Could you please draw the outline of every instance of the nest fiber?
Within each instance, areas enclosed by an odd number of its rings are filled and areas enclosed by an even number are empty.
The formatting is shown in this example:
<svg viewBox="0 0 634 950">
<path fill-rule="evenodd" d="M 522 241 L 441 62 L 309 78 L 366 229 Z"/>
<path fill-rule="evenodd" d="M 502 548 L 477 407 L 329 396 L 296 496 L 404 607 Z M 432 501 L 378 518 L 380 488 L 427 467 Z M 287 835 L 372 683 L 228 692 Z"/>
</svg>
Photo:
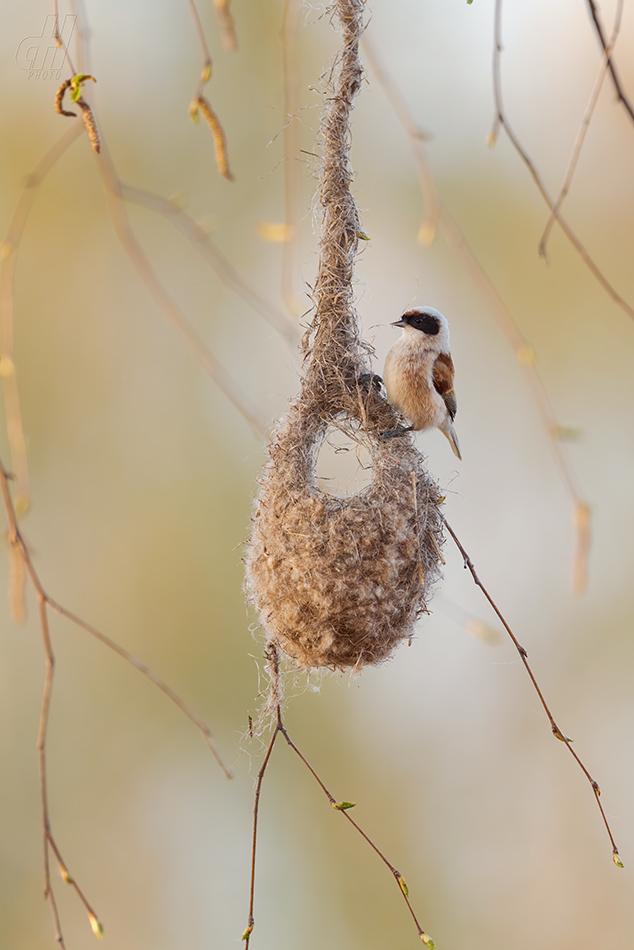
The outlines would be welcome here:
<svg viewBox="0 0 634 950">
<path fill-rule="evenodd" d="M 352 298 L 353 267 L 361 228 L 356 206 L 350 192 L 349 114 L 363 75 L 358 53 L 363 5 L 359 0 L 338 0 L 336 5 L 343 36 L 336 87 L 331 93 L 321 130 L 324 154 L 320 195 L 323 214 L 319 272 L 314 290 L 316 313 L 305 343 L 305 371 L 300 393 L 274 431 L 256 505 L 247 557 L 247 588 L 259 612 L 269 640 L 302 667 L 358 668 L 385 660 L 401 640 L 411 637 L 417 617 L 424 611 L 438 573 L 439 551 L 443 540 L 439 494 L 410 435 L 382 441 L 380 432 L 397 427 L 400 421 L 369 373 L 369 347 L 361 341 Z M 369 487 L 346 499 L 318 491 L 314 474 L 318 452 L 329 430 L 336 427 L 366 446 L 370 453 L 372 478 Z"/>
</svg>

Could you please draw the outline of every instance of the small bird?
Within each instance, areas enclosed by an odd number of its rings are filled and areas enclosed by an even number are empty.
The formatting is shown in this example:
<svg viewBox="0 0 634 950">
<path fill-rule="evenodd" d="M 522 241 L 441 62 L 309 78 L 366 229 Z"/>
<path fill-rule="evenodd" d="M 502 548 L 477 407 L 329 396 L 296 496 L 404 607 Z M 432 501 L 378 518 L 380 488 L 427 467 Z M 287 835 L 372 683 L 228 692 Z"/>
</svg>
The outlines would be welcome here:
<svg viewBox="0 0 634 950">
<path fill-rule="evenodd" d="M 437 309 L 427 306 L 406 311 L 392 326 L 403 327 L 402 336 L 390 350 L 386 358 L 384 373 L 384 380 L 388 401 L 410 421 L 410 427 L 386 431 L 384 437 L 411 431 L 420 431 L 436 427 L 447 437 L 456 456 L 461 459 L 459 444 L 453 423 L 457 408 L 456 397 L 454 391 L 454 365 L 451 357 L 449 343 L 450 335 L 447 320 Z"/>
</svg>

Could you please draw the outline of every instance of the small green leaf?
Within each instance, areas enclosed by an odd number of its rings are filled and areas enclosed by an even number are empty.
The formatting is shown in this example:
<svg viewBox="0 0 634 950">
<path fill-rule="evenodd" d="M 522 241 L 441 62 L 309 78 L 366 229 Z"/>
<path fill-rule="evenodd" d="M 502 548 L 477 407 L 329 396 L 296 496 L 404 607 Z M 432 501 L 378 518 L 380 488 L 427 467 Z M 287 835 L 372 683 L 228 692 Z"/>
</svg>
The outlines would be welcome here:
<svg viewBox="0 0 634 950">
<path fill-rule="evenodd" d="M 431 937 L 423 932 L 419 935 L 422 941 L 430 950 L 435 950 L 435 943 Z M 469 3 L 472 0 L 468 0 Z"/>
<path fill-rule="evenodd" d="M 404 878 L 399 873 L 397 880 L 402 891 L 407 898 L 409 895 L 409 891 L 408 887 Z"/>
<path fill-rule="evenodd" d="M 351 808 L 355 807 L 357 803 L 355 802 L 342 801 L 340 802 L 333 802 L 332 807 L 338 810 L 344 811 Z"/>
<path fill-rule="evenodd" d="M 560 731 L 558 727 L 554 726 L 552 730 L 554 736 L 561 741 L 566 743 L 570 743 L 574 742 L 574 740 L 566 736 Z"/>
<path fill-rule="evenodd" d="M 613 853 L 613 860 L 616 866 L 620 868 L 624 868 L 624 865 L 617 850 L 615 849 Z"/>
<path fill-rule="evenodd" d="M 242 935 L 241 940 L 244 941 L 248 938 L 253 931 L 254 927 L 254 925 L 249 925 L 244 931 Z"/>
<path fill-rule="evenodd" d="M 70 85 L 70 94 L 72 102 L 77 102 L 81 96 L 81 84 L 86 81 L 90 80 L 96 83 L 96 79 L 91 75 L 87 74 L 76 74 L 72 79 Z"/>
</svg>

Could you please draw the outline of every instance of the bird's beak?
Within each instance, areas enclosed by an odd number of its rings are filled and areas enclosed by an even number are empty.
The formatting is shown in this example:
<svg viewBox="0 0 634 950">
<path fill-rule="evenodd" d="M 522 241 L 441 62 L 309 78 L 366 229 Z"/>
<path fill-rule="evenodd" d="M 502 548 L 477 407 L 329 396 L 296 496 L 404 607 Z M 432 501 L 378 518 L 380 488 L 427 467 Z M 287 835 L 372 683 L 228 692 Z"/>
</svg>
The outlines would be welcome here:
<svg viewBox="0 0 634 950">
<path fill-rule="evenodd" d="M 402 319 L 399 320 L 391 324 L 392 326 L 399 327 L 403 327 L 407 326 L 407 323 Z"/>
</svg>

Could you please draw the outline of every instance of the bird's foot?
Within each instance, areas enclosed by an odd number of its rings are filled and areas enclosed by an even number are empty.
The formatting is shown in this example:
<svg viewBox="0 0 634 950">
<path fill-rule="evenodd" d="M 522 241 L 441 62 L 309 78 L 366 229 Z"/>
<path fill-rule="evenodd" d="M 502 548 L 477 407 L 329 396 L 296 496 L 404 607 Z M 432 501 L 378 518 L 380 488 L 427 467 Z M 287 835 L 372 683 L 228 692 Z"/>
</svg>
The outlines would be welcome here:
<svg viewBox="0 0 634 950">
<path fill-rule="evenodd" d="M 412 426 L 408 427 L 400 427 L 396 429 L 390 430 L 385 430 L 379 433 L 379 440 L 385 440 L 391 438 L 403 436 L 407 434 L 412 431 L 414 431 Z"/>
<path fill-rule="evenodd" d="M 373 373 L 363 373 L 357 379 L 357 383 L 362 386 L 370 387 L 371 386 L 378 392 L 380 392 L 383 382 L 383 378 Z"/>
</svg>

